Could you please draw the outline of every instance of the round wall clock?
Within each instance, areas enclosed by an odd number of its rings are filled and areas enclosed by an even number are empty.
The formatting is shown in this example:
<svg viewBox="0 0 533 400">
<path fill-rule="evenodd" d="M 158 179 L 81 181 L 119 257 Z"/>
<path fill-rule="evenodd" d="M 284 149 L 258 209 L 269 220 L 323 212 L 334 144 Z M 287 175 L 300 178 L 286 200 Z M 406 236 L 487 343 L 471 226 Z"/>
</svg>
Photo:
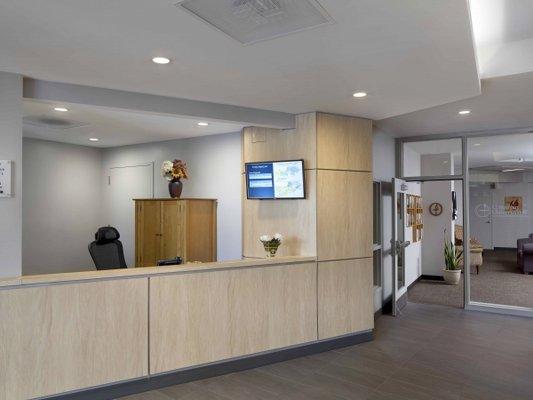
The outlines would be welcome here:
<svg viewBox="0 0 533 400">
<path fill-rule="evenodd" d="M 441 215 L 443 211 L 443 205 L 437 202 L 433 202 L 429 207 L 429 210 L 432 216 L 437 216 Z"/>
</svg>

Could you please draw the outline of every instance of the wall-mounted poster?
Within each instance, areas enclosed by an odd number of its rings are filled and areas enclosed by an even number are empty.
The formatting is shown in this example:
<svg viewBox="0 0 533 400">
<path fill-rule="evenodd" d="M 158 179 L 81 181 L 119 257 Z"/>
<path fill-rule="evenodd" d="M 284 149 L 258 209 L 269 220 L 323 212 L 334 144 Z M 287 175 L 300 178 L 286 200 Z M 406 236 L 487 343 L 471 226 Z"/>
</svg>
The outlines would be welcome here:
<svg viewBox="0 0 533 400">
<path fill-rule="evenodd" d="M 523 210 L 523 197 L 521 196 L 505 196 L 504 200 L 505 202 L 505 209 L 508 214 L 522 214 Z"/>
</svg>

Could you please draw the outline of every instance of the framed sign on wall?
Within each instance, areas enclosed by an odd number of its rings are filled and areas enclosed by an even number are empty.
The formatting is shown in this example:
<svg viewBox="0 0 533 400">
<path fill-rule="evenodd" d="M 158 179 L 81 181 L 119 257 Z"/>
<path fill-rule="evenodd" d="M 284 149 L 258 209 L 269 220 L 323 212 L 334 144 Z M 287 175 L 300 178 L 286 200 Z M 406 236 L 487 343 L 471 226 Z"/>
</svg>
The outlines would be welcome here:
<svg viewBox="0 0 533 400">
<path fill-rule="evenodd" d="M 12 161 L 6 160 L 0 160 L 0 197 L 12 197 Z"/>
</svg>

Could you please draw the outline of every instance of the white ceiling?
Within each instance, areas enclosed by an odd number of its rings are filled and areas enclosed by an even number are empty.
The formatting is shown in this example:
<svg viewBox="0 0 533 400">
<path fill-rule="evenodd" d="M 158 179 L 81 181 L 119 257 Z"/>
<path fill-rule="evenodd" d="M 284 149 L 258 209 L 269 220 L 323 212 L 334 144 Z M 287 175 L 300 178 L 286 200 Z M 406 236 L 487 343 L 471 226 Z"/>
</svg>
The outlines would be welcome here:
<svg viewBox="0 0 533 400">
<path fill-rule="evenodd" d="M 525 168 L 529 169 L 533 168 L 533 133 L 523 133 L 519 134 L 499 135 L 492 136 L 474 137 L 468 139 L 468 146 L 469 168 L 484 168 L 490 170 L 499 170 L 517 168 Z M 462 146 L 461 139 L 445 139 L 441 140 L 432 140 L 408 142 L 403 145 L 420 154 L 437 154 L 450 153 L 454 155 L 455 167 L 460 169 L 461 161 Z M 517 162 L 518 158 L 523 158 L 524 162 Z"/>
<path fill-rule="evenodd" d="M 379 128 L 398 137 L 445 133 L 467 132 L 474 131 L 490 131 L 500 129 L 533 127 L 533 72 L 487 79 L 482 80 L 482 95 L 473 98 L 452 103 L 376 122 Z M 458 111 L 465 109 L 472 110 L 470 115 L 459 115 Z"/>
<path fill-rule="evenodd" d="M 0 5 L 0 70 L 21 73 L 33 78 L 200 100 L 294 113 L 324 111 L 380 119 L 478 95 L 479 85 L 467 0 L 430 1 L 424 0 L 377 1 L 373 0 L 319 0 L 335 23 L 246 46 L 242 45 L 175 6 L 176 0 L 46 0 L 1 0 Z M 156 55 L 171 57 L 172 63 L 165 66 L 155 65 L 149 60 Z M 357 100 L 350 96 L 357 90 L 368 91 L 369 97 Z"/>
<path fill-rule="evenodd" d="M 48 117 L 77 122 L 84 125 L 64 130 L 39 127 L 25 123 L 23 125 L 23 132 L 25 137 L 62 142 L 80 145 L 98 147 L 110 147 L 185 138 L 241 131 L 244 125 L 224 123 L 216 121 L 207 121 L 209 126 L 198 126 L 199 119 L 191 119 L 165 115 L 136 112 L 76 104 L 53 103 L 29 100 L 24 100 L 23 107 L 23 117 Z M 65 113 L 54 111 L 53 107 L 66 107 L 69 111 Z M 88 138 L 99 138 L 99 142 L 91 142 Z"/>
<path fill-rule="evenodd" d="M 378 126 L 396 136 L 406 136 L 458 132 L 506 130 L 511 132 L 517 128 L 526 131 L 533 127 L 533 96 L 531 95 L 533 87 L 533 0 L 470 0 L 473 30 L 475 38 L 481 80 L 481 95 L 474 97 L 384 120 L 377 123 Z M 461 116 L 456 113 L 464 108 L 472 111 L 470 115 Z"/>
<path fill-rule="evenodd" d="M 471 13 L 474 33 L 477 45 L 486 45 L 506 43 L 523 40 L 533 37 L 533 27 L 531 20 L 532 0 L 470 0 Z"/>
<path fill-rule="evenodd" d="M 473 138 L 469 140 L 469 165 L 474 168 L 497 166 L 499 169 L 522 168 L 533 168 L 533 134 L 528 133 L 526 134 L 521 134 L 497 136 Z M 520 163 L 504 161 L 518 158 L 522 158 L 526 161 Z"/>
</svg>

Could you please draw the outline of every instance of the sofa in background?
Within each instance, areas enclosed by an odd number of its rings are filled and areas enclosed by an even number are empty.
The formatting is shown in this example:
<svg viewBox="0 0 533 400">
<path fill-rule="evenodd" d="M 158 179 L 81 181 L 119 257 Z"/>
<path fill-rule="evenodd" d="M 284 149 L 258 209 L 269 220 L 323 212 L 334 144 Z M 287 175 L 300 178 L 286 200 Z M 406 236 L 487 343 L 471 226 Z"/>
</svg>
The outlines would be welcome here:
<svg viewBox="0 0 533 400">
<path fill-rule="evenodd" d="M 522 270 L 524 274 L 528 274 L 533 272 L 533 234 L 530 234 L 528 238 L 517 239 L 517 261 L 518 267 Z"/>
</svg>

